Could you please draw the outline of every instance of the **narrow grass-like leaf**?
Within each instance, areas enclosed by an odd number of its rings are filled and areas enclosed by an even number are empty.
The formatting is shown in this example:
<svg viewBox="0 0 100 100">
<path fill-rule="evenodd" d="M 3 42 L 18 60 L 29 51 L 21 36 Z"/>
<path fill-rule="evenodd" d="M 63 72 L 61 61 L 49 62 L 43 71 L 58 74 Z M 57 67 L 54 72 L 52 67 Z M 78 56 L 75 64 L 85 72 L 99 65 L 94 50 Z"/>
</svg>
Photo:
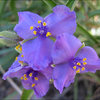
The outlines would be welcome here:
<svg viewBox="0 0 100 100">
<path fill-rule="evenodd" d="M 48 5 L 51 10 L 55 5 L 56 7 L 56 3 L 51 0 L 43 0 L 44 3 Z"/>
<path fill-rule="evenodd" d="M 100 15 L 100 10 L 96 10 L 91 12 L 87 15 L 90 17 L 97 16 L 95 15 Z"/>
<path fill-rule="evenodd" d="M 76 33 L 82 34 L 87 36 L 87 38 L 90 38 L 94 43 L 98 43 L 98 42 L 95 37 L 94 37 L 86 30 L 80 25 L 77 23 L 77 26 Z"/>
<path fill-rule="evenodd" d="M 33 94 L 33 90 L 27 90 L 23 89 L 23 92 L 20 100 L 30 100 L 30 99 Z"/>
</svg>

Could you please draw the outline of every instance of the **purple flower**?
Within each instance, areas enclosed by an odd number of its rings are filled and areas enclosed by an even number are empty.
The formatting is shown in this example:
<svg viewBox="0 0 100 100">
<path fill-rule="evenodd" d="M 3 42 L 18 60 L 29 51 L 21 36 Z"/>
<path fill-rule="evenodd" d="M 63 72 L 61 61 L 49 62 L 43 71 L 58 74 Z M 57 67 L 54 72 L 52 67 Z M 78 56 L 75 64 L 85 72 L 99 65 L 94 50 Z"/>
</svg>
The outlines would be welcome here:
<svg viewBox="0 0 100 100">
<path fill-rule="evenodd" d="M 79 49 L 82 45 L 80 41 L 75 37 L 72 35 L 67 34 L 65 35 L 66 34 L 61 34 L 57 39 L 54 44 L 52 52 L 53 63 L 54 61 L 55 66 L 53 70 L 53 74 L 54 84 L 56 88 L 60 91 L 61 94 L 62 92 L 64 87 L 68 87 L 73 81 L 74 83 L 74 78 L 76 74 L 77 73 L 94 72 L 95 72 L 100 69 L 100 60 L 96 53 L 94 49 L 88 46 L 82 47 L 84 48 Z"/>
<path fill-rule="evenodd" d="M 60 34 L 64 33 L 64 32 L 69 34 L 73 34 L 75 32 L 76 28 L 76 16 L 74 11 L 69 11 L 71 10 L 67 7 L 63 5 L 59 5 L 53 8 L 53 13 L 44 18 L 43 18 L 38 15 L 27 11 L 23 12 L 19 12 L 18 14 L 19 18 L 19 23 L 15 26 L 14 30 L 21 38 L 25 39 L 32 39 L 28 41 L 24 43 L 22 47 L 22 51 L 24 55 L 25 59 L 29 64 L 32 67 L 36 70 L 40 70 L 47 67 L 48 65 L 52 63 L 52 60 L 50 54 L 51 54 L 51 50 L 53 43 L 53 41 L 48 37 L 56 37 Z M 37 38 L 33 39 L 32 38 L 36 37 Z"/>
<path fill-rule="evenodd" d="M 25 61 L 23 61 L 22 57 L 24 56 L 19 55 L 16 59 L 16 60 L 5 74 L 4 73 L 3 79 L 5 80 L 8 76 L 12 78 L 15 77 L 20 78 L 23 86 L 25 89 L 33 89 L 35 94 L 37 97 L 41 97 L 45 95 L 47 92 L 49 88 L 49 80 L 51 79 L 52 71 L 51 67 L 48 67 L 41 71 L 40 69 L 40 71 L 36 71 L 34 70 L 30 67 L 28 65 Z"/>
</svg>

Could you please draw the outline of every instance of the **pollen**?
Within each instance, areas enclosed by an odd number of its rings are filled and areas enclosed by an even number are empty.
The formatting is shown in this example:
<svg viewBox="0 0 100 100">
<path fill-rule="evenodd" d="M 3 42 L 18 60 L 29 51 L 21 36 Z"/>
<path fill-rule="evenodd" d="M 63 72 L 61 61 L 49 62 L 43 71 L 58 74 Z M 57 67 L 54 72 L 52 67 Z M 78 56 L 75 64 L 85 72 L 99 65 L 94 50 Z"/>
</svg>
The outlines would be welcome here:
<svg viewBox="0 0 100 100">
<path fill-rule="evenodd" d="M 22 51 L 22 47 L 20 47 L 20 51 Z"/>
<path fill-rule="evenodd" d="M 85 67 L 82 67 L 82 71 L 86 70 L 85 69 Z"/>
<path fill-rule="evenodd" d="M 76 69 L 76 66 L 75 66 L 72 68 Z"/>
<path fill-rule="evenodd" d="M 17 62 L 18 57 L 16 57 L 15 59 Z"/>
<path fill-rule="evenodd" d="M 43 26 L 46 26 L 46 22 L 43 22 Z"/>
<path fill-rule="evenodd" d="M 23 61 L 17 61 L 21 64 L 23 64 Z"/>
<path fill-rule="evenodd" d="M 83 58 L 83 61 L 86 61 L 87 59 L 88 58 Z"/>
<path fill-rule="evenodd" d="M 76 72 L 76 73 L 80 73 L 80 69 L 79 68 Z"/>
<path fill-rule="evenodd" d="M 23 76 L 22 75 L 21 80 L 23 80 Z"/>
<path fill-rule="evenodd" d="M 24 57 L 24 55 L 21 55 L 21 57 Z"/>
<path fill-rule="evenodd" d="M 29 79 L 25 77 L 24 80 L 25 80 Z"/>
<path fill-rule="evenodd" d="M 30 73 L 29 76 L 32 77 L 32 73 Z"/>
<path fill-rule="evenodd" d="M 36 85 L 33 83 L 32 86 L 33 87 Z"/>
<path fill-rule="evenodd" d="M 30 26 L 30 30 L 34 29 L 33 28 L 33 26 Z"/>
<path fill-rule="evenodd" d="M 26 74 L 24 74 L 24 77 L 26 77 Z"/>
<path fill-rule="evenodd" d="M 39 25 L 42 21 L 40 20 L 38 21 Z"/>
<path fill-rule="evenodd" d="M 39 28 L 39 26 L 36 27 Z"/>
<path fill-rule="evenodd" d="M 83 65 L 86 65 L 87 63 L 88 62 L 83 62 Z"/>
<path fill-rule="evenodd" d="M 33 78 L 36 80 L 38 80 L 38 77 Z"/>
<path fill-rule="evenodd" d="M 47 32 L 46 37 L 51 36 L 51 33 L 49 32 Z"/>
<path fill-rule="evenodd" d="M 19 45 L 17 45 L 16 48 L 17 49 L 21 46 Z"/>
<path fill-rule="evenodd" d="M 81 66 L 80 65 L 82 64 L 78 62 L 77 65 Z"/>
<path fill-rule="evenodd" d="M 33 31 L 33 34 L 36 35 L 37 33 L 37 31 Z"/>
</svg>

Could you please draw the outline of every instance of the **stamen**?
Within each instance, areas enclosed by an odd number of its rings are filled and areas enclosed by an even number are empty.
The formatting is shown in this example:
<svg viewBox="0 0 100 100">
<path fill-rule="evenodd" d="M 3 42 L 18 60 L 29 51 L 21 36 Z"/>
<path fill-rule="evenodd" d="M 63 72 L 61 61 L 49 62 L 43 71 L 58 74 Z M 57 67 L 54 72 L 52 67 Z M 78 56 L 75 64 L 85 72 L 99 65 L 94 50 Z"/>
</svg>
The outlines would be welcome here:
<svg viewBox="0 0 100 100">
<path fill-rule="evenodd" d="M 83 62 L 83 65 L 86 65 L 87 63 L 88 62 Z"/>
<path fill-rule="evenodd" d="M 79 62 L 76 64 L 80 66 L 82 64 Z"/>
<path fill-rule="evenodd" d="M 85 69 L 85 67 L 82 67 L 82 71 L 86 70 Z"/>
<path fill-rule="evenodd" d="M 20 47 L 20 51 L 22 51 L 22 47 Z"/>
<path fill-rule="evenodd" d="M 33 26 L 30 26 L 30 30 L 34 29 L 33 28 Z"/>
<path fill-rule="evenodd" d="M 24 77 L 26 77 L 26 74 L 24 74 Z"/>
<path fill-rule="evenodd" d="M 76 73 L 80 73 L 80 69 L 79 68 L 76 72 Z"/>
<path fill-rule="evenodd" d="M 40 20 L 38 21 L 39 25 L 42 21 Z"/>
<path fill-rule="evenodd" d="M 21 80 L 23 80 L 23 76 L 22 75 Z"/>
<path fill-rule="evenodd" d="M 86 61 L 87 59 L 88 58 L 83 58 L 83 61 Z"/>
<path fill-rule="evenodd" d="M 46 26 L 46 22 L 43 22 L 43 26 Z"/>
<path fill-rule="evenodd" d="M 16 48 L 17 49 L 21 46 L 19 45 L 17 45 Z"/>
<path fill-rule="evenodd" d="M 39 26 L 36 27 L 39 28 Z"/>
<path fill-rule="evenodd" d="M 25 77 L 24 80 L 25 80 L 29 79 Z"/>
<path fill-rule="evenodd" d="M 17 62 L 18 57 L 16 57 L 15 59 Z"/>
<path fill-rule="evenodd" d="M 38 77 L 34 77 L 35 80 L 38 80 Z"/>
<path fill-rule="evenodd" d="M 24 55 L 21 55 L 21 57 L 24 57 Z"/>
<path fill-rule="evenodd" d="M 29 76 L 32 77 L 32 73 L 30 73 Z"/>
<path fill-rule="evenodd" d="M 33 31 L 33 34 L 36 35 L 37 33 L 37 31 Z"/>
<path fill-rule="evenodd" d="M 17 61 L 21 64 L 23 64 L 23 61 Z"/>
<path fill-rule="evenodd" d="M 72 68 L 76 69 L 76 66 L 75 66 Z"/>
<path fill-rule="evenodd" d="M 49 32 L 47 32 L 46 37 L 51 36 L 51 33 Z"/>
<path fill-rule="evenodd" d="M 33 83 L 32 86 L 33 87 L 36 85 Z"/>
</svg>

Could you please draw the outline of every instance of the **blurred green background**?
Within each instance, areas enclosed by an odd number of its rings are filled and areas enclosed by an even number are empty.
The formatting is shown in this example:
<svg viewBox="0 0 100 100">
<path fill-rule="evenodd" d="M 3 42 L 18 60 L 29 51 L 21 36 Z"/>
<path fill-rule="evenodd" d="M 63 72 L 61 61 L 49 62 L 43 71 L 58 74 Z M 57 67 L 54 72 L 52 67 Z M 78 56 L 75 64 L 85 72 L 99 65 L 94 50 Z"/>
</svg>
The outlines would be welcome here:
<svg viewBox="0 0 100 100">
<path fill-rule="evenodd" d="M 43 17 L 45 17 L 46 16 L 52 12 L 52 8 L 57 5 L 65 5 L 69 7 L 70 7 L 70 9 L 75 11 L 77 16 L 77 28 L 75 34 L 75 36 L 81 40 L 81 42 L 84 42 L 86 46 L 87 45 L 93 47 L 97 52 L 100 57 L 100 0 L 0 0 L 0 32 L 6 30 L 13 31 L 14 26 L 18 23 L 18 17 L 17 12 L 22 11 L 30 11 L 38 14 Z M 69 88 L 65 89 L 64 90 L 63 94 L 60 95 L 56 89 L 55 90 L 53 86 L 51 83 L 51 87 L 47 95 L 40 100 L 47 100 L 48 98 L 51 100 L 55 99 L 71 100 L 100 100 L 100 71 L 98 71 L 94 74 L 90 73 L 80 75 L 80 74 L 77 75 L 75 81 Z M 4 71 L 5 70 L 6 71 L 10 66 L 18 54 L 15 50 L 14 47 L 16 46 L 7 47 L 9 46 L 3 45 L 0 41 L 0 64 Z M 0 73 L 0 100 L 14 99 L 15 97 L 16 99 L 20 98 L 20 95 L 13 88 L 8 81 L 3 81 L 2 78 L 3 73 Z M 26 97 L 22 96 L 22 98 L 31 98 L 32 91 L 24 91 L 25 95 L 29 95 Z M 21 84 L 19 80 L 15 79 L 14 78 L 14 83 L 22 90 Z M 36 98 L 33 94 L 32 99 L 35 98 L 36 100 Z"/>
</svg>

